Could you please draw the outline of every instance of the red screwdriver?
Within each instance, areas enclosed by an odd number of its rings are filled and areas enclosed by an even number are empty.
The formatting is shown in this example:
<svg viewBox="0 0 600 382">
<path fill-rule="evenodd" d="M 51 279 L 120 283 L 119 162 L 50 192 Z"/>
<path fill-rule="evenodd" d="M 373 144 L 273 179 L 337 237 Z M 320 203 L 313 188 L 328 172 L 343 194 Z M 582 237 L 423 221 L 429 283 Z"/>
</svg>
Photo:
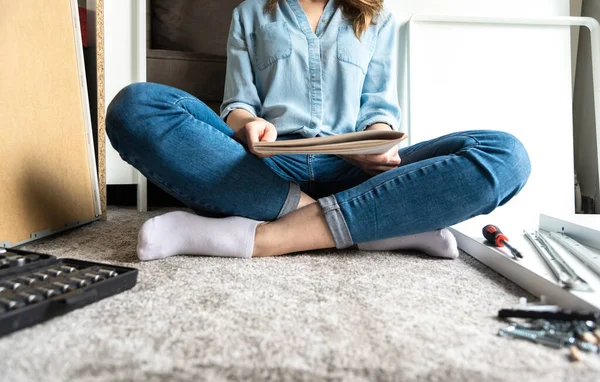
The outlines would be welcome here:
<svg viewBox="0 0 600 382">
<path fill-rule="evenodd" d="M 482 230 L 484 238 L 488 241 L 495 244 L 495 246 L 500 247 L 506 246 L 510 251 L 513 255 L 519 258 L 523 258 L 522 254 L 515 248 L 508 243 L 508 239 L 497 226 L 491 225 L 486 225 Z"/>
</svg>

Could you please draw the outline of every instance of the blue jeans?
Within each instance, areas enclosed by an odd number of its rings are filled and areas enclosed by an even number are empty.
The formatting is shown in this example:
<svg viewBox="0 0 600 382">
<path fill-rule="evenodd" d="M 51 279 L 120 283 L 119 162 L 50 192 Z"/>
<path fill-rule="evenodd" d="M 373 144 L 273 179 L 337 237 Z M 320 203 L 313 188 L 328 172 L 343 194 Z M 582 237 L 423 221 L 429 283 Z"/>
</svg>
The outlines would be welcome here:
<svg viewBox="0 0 600 382">
<path fill-rule="evenodd" d="M 123 89 L 109 105 L 106 121 L 106 130 L 112 144 L 121 157 L 158 186 L 180 200 L 198 214 L 210 216 L 240 216 L 263 221 L 275 220 L 295 210 L 302 191 L 318 200 L 338 249 L 359 243 L 441 229 L 481 214 L 486 214 L 508 201 L 522 189 L 530 174 L 530 162 L 524 146 L 511 134 L 495 131 L 472 131 L 458 132 L 400 149 L 401 166 L 373 177 L 338 156 L 330 155 L 282 155 L 261 159 L 248 152 L 244 146 L 232 138 L 234 132 L 209 107 L 188 93 L 171 87 L 150 83 L 136 83 Z M 277 139 L 293 139 L 297 137 L 284 136 Z"/>
</svg>

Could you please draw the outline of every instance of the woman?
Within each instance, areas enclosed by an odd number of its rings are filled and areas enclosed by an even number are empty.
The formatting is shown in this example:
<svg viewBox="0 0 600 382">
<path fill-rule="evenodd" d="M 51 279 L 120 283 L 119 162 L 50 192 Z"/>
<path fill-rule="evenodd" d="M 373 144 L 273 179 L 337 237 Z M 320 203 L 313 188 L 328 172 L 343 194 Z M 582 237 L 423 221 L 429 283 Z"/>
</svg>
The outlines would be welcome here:
<svg viewBox="0 0 600 382">
<path fill-rule="evenodd" d="M 346 248 L 355 245 L 364 250 L 419 249 L 433 256 L 453 258 L 458 255 L 455 238 L 445 227 L 491 211 L 507 202 L 522 189 L 531 171 L 528 156 L 522 144 L 510 134 L 493 131 L 472 131 L 455 133 L 402 149 L 394 148 L 383 154 L 359 155 L 282 155 L 265 158 L 254 152 L 255 142 L 341 134 L 354 131 L 396 129 L 400 118 L 393 61 L 397 47 L 396 22 L 380 0 L 247 0 L 234 9 L 229 36 L 225 93 L 220 117 L 196 98 L 180 90 L 157 84 L 141 83 L 128 86 L 115 97 L 107 113 L 107 134 L 122 158 L 141 171 L 150 180 L 184 202 L 198 214 L 176 211 L 146 221 L 139 232 L 138 255 L 143 261 L 181 254 L 191 254 L 238 257 L 271 256 L 324 248 Z"/>
</svg>

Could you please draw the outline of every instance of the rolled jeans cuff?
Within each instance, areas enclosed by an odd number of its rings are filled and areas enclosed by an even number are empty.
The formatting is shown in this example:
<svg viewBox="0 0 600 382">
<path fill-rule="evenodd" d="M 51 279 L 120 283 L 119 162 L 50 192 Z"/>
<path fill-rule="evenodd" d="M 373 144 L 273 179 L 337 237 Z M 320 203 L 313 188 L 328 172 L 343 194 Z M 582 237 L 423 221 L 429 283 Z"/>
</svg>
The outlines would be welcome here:
<svg viewBox="0 0 600 382">
<path fill-rule="evenodd" d="M 337 249 L 342 249 L 350 247 L 354 244 L 346 222 L 335 197 L 333 195 L 323 198 L 317 200 L 323 211 L 324 216 L 334 239 L 335 245 Z"/>
<path fill-rule="evenodd" d="M 301 190 L 298 184 L 293 182 L 289 182 L 289 189 L 288 194 L 284 203 L 281 209 L 277 218 L 278 219 L 296 210 L 300 200 L 301 194 Z"/>
</svg>

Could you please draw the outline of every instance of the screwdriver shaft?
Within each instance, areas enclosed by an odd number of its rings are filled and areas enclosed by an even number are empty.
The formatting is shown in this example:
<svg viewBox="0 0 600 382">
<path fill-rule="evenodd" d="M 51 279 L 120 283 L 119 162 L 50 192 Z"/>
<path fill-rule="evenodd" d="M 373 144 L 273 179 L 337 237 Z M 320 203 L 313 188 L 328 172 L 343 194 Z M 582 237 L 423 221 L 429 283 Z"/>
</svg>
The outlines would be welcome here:
<svg viewBox="0 0 600 382">
<path fill-rule="evenodd" d="M 510 250 L 512 254 L 516 256 L 516 257 L 523 258 L 522 254 L 514 247 L 504 240 L 502 240 L 502 243 Z"/>
</svg>

